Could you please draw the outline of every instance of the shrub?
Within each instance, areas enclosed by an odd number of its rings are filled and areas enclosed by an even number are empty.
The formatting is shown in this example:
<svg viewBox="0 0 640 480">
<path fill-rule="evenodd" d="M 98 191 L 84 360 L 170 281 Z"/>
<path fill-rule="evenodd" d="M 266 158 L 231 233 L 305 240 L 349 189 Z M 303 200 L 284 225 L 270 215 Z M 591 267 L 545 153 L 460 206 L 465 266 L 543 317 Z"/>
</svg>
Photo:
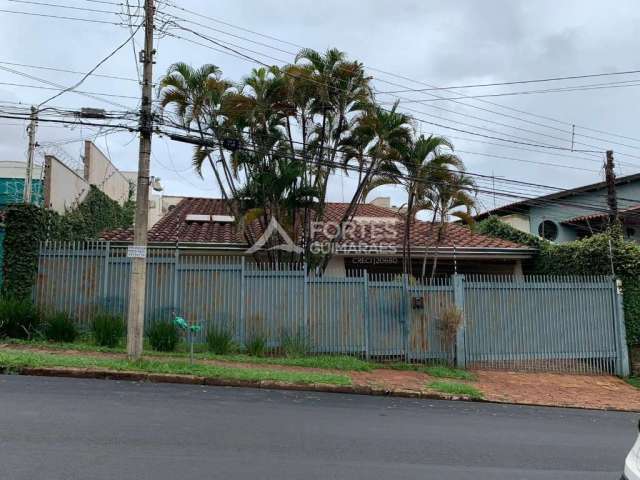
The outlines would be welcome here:
<svg viewBox="0 0 640 480">
<path fill-rule="evenodd" d="M 58 312 L 46 316 L 44 319 L 44 335 L 47 340 L 59 342 L 73 342 L 79 336 L 79 332 L 72 318 L 65 312 Z"/>
<path fill-rule="evenodd" d="M 17 299 L 13 297 L 0 298 L 0 337 L 5 336 L 24 339 L 30 338 L 39 324 L 40 319 L 36 308 L 31 301 L 24 299 Z"/>
<path fill-rule="evenodd" d="M 463 318 L 463 314 L 460 309 L 452 305 L 442 311 L 437 327 L 441 334 L 442 340 L 447 349 L 452 349 L 456 339 L 457 333 L 462 323 Z"/>
<path fill-rule="evenodd" d="M 234 347 L 233 340 L 233 335 L 230 329 L 220 326 L 211 326 L 208 330 L 206 339 L 207 343 L 207 347 L 210 352 L 220 355 L 227 354 L 233 351 Z"/>
<path fill-rule="evenodd" d="M 301 357 L 307 355 L 311 348 L 310 341 L 307 335 L 299 332 L 294 334 L 285 331 L 281 338 L 281 348 L 286 357 Z"/>
<path fill-rule="evenodd" d="M 125 324 L 122 316 L 106 313 L 98 313 L 95 318 L 92 327 L 92 331 L 94 340 L 97 345 L 111 348 L 116 347 L 125 334 Z"/>
<path fill-rule="evenodd" d="M 178 328 L 172 321 L 157 321 L 149 328 L 148 333 L 149 342 L 154 350 L 167 352 L 174 351 L 180 339 Z"/>
<path fill-rule="evenodd" d="M 247 340 L 246 345 L 246 350 L 249 355 L 258 356 L 263 356 L 265 352 L 266 348 L 267 341 L 265 336 L 259 333 L 252 333 Z"/>
</svg>

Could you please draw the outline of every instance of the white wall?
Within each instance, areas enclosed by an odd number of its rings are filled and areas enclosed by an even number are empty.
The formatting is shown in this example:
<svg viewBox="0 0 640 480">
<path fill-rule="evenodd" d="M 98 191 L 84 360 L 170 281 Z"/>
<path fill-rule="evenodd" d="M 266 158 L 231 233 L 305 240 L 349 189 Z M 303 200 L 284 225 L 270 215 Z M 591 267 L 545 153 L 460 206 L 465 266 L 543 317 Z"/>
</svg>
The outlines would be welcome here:
<svg viewBox="0 0 640 480">
<path fill-rule="evenodd" d="M 0 161 L 0 178 L 7 178 L 24 179 L 26 176 L 26 162 L 18 161 Z M 34 164 L 32 172 L 32 179 L 38 179 L 42 178 L 42 167 Z"/>
<path fill-rule="evenodd" d="M 520 231 L 527 233 L 531 233 L 530 221 L 529 216 L 518 214 L 512 214 L 510 215 L 501 216 L 500 220 L 508 224 L 514 228 Z"/>
<path fill-rule="evenodd" d="M 76 204 L 84 199 L 89 190 L 89 184 L 86 180 L 55 157 L 46 154 L 45 159 L 44 192 L 44 205 L 60 213 L 64 213 L 65 210 L 73 208 Z"/>
<path fill-rule="evenodd" d="M 130 183 L 129 178 L 119 171 L 103 153 L 90 141 L 85 141 L 85 154 L 84 158 L 85 172 L 85 178 L 89 183 L 97 187 L 112 199 L 121 204 L 128 200 L 130 193 Z"/>
</svg>

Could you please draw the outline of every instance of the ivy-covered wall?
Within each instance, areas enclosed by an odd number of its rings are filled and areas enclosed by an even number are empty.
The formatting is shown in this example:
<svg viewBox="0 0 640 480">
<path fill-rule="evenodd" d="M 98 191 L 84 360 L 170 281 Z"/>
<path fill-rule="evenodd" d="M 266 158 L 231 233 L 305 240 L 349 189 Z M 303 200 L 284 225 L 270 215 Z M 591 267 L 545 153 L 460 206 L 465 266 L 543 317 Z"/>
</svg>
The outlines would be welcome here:
<svg viewBox="0 0 640 480">
<path fill-rule="evenodd" d="M 2 291 L 3 295 L 14 297 L 19 299 L 28 298 L 37 272 L 38 252 L 39 242 L 47 238 L 55 224 L 55 213 L 50 212 L 38 206 L 22 204 L 9 207 L 5 213 L 4 261 L 3 266 L 3 286 Z"/>
<path fill-rule="evenodd" d="M 609 232 L 594 235 L 585 239 L 559 244 L 555 244 L 540 238 L 517 230 L 495 217 L 491 217 L 476 224 L 476 229 L 481 233 L 521 243 L 540 249 L 530 273 L 556 275 L 611 275 L 613 270 L 616 276 L 622 280 L 626 330 L 628 343 L 634 345 L 640 344 L 640 244 L 624 239 L 620 229 L 615 227 Z"/>
<path fill-rule="evenodd" d="M 5 228 L 2 295 L 25 299 L 30 295 L 37 271 L 38 253 L 40 242 L 47 240 L 82 241 L 96 239 L 103 230 L 121 227 L 126 228 L 132 226 L 135 206 L 133 201 L 128 201 L 122 206 L 92 185 L 91 189 L 83 201 L 75 208 L 62 215 L 35 205 L 19 204 L 9 206 L 5 213 Z"/>
</svg>

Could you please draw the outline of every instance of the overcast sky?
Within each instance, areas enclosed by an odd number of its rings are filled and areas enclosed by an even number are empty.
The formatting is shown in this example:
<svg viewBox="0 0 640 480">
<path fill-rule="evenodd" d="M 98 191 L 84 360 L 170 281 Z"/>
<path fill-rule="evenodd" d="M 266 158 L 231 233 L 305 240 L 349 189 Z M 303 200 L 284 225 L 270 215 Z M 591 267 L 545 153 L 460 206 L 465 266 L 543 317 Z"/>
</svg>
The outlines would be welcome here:
<svg viewBox="0 0 640 480">
<path fill-rule="evenodd" d="M 177 5 L 226 22 L 289 42 L 281 43 L 161 4 L 160 11 L 198 22 L 219 31 L 178 21 L 206 35 L 260 52 L 247 54 L 269 63 L 294 60 L 290 54 L 272 48 L 295 52 L 296 44 L 320 50 L 335 46 L 371 68 L 375 88 L 382 91 L 499 82 L 639 69 L 640 10 L 637 0 L 621 1 L 439 1 L 367 0 L 225 1 L 183 0 Z M 450 91 L 398 93 L 406 102 L 400 106 L 429 124 L 417 121 L 416 126 L 423 134 L 436 133 L 449 137 L 471 172 L 559 187 L 571 187 L 602 179 L 602 153 L 574 153 L 504 142 L 444 128 L 449 127 L 527 143 L 571 147 L 571 124 L 576 124 L 575 148 L 594 151 L 615 150 L 619 175 L 640 171 L 640 130 L 637 117 L 640 86 L 433 102 L 433 96 L 483 95 L 635 80 L 639 74 Z M 130 35 L 126 27 L 0 12 L 0 61 L 86 72 Z M 162 178 L 166 195 L 217 196 L 210 174 L 203 181 L 190 170 L 191 148 L 156 136 L 153 141 L 152 173 Z M 196 65 L 211 63 L 218 65 L 229 79 L 239 81 L 257 64 L 175 38 L 159 38 L 154 77 L 159 77 L 172 62 L 183 61 Z M 52 152 L 78 162 L 82 141 L 99 131 L 40 124 L 38 143 L 69 141 Z M 133 134 L 123 133 L 96 137 L 96 142 L 122 171 L 136 169 L 138 143 Z M 2 84 L 47 85 L 0 69 L 0 102 L 39 103 L 56 92 Z M 0 118 L 0 160 L 24 160 L 26 150 L 25 123 Z M 121 22 L 117 15 L 31 5 L 0 0 L 0 9 Z M 90 77 L 79 90 L 137 97 L 140 89 L 135 81 Z M 136 71 L 132 46 L 128 44 L 95 73 L 136 79 Z M 66 86 L 80 79 L 78 75 L 0 63 L 5 67 Z M 71 108 L 86 106 L 120 109 L 74 93 L 66 93 L 51 104 Z M 349 200 L 353 185 L 351 179 L 337 176 L 330 186 L 330 200 Z M 495 180 L 496 189 L 534 196 L 549 191 L 505 183 Z M 118 11 L 119 6 L 80 0 L 54 2 L 78 7 Z M 392 189 L 381 189 L 371 196 L 392 195 L 395 204 L 403 204 L 402 193 Z M 494 207 L 494 196 L 484 193 L 480 197 L 482 207 Z M 138 104 L 135 99 L 109 98 L 134 110 Z M 380 102 L 393 102 L 395 96 L 378 94 Z M 496 205 L 515 200 L 497 194 Z M 482 189 L 491 189 L 492 180 L 480 181 Z M 169 31 L 205 43 L 185 32 Z M 269 45 L 248 44 L 246 38 Z M 136 37 L 139 48 L 143 39 L 140 32 Z"/>
</svg>

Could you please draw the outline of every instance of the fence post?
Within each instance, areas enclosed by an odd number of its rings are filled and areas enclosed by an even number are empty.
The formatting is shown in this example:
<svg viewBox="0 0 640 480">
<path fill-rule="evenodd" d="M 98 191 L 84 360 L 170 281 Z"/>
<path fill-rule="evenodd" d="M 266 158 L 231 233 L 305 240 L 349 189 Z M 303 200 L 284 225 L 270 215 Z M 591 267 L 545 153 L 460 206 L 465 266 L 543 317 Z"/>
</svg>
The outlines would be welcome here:
<svg viewBox="0 0 640 480">
<path fill-rule="evenodd" d="M 174 255 L 173 283 L 172 296 L 172 308 L 177 312 L 179 312 L 178 304 L 179 280 L 179 250 L 178 245 L 176 245 Z"/>
<path fill-rule="evenodd" d="M 308 338 L 310 337 L 309 322 L 309 296 L 308 273 L 308 266 L 305 260 L 303 264 L 303 315 L 304 335 Z"/>
<path fill-rule="evenodd" d="M 240 343 L 245 346 L 246 342 L 246 297 L 245 264 L 245 258 L 244 256 L 241 257 L 240 272 L 240 315 L 239 322 L 240 320 L 239 331 Z"/>
<path fill-rule="evenodd" d="M 621 280 L 614 278 L 613 283 L 613 293 L 615 297 L 614 308 L 615 308 L 614 317 L 616 321 L 617 343 L 617 351 L 616 374 L 621 377 L 626 377 L 630 375 L 630 370 L 628 350 L 626 338 L 626 330 L 624 316 L 622 285 Z"/>
<path fill-rule="evenodd" d="M 464 313 L 465 296 L 464 275 L 454 274 L 452 277 L 453 292 L 454 298 L 454 305 L 462 313 L 462 322 L 458 329 L 456 337 L 455 359 L 456 367 L 461 368 L 466 368 L 465 330 L 466 321 Z"/>
<path fill-rule="evenodd" d="M 369 345 L 370 341 L 370 334 L 369 313 L 368 282 L 368 271 L 364 269 L 363 278 L 363 298 L 364 304 L 363 308 L 364 324 L 365 355 L 366 361 L 370 359 Z"/>
<path fill-rule="evenodd" d="M 402 320 L 403 347 L 404 351 L 405 361 L 409 362 L 410 358 L 409 345 L 409 327 L 412 313 L 411 296 L 409 290 L 409 274 L 403 274 L 403 282 L 404 314 Z"/>
<path fill-rule="evenodd" d="M 102 294 L 104 302 L 106 300 L 108 293 L 108 280 L 110 253 L 110 243 L 108 240 L 106 243 L 104 258 L 103 275 Z"/>
</svg>

